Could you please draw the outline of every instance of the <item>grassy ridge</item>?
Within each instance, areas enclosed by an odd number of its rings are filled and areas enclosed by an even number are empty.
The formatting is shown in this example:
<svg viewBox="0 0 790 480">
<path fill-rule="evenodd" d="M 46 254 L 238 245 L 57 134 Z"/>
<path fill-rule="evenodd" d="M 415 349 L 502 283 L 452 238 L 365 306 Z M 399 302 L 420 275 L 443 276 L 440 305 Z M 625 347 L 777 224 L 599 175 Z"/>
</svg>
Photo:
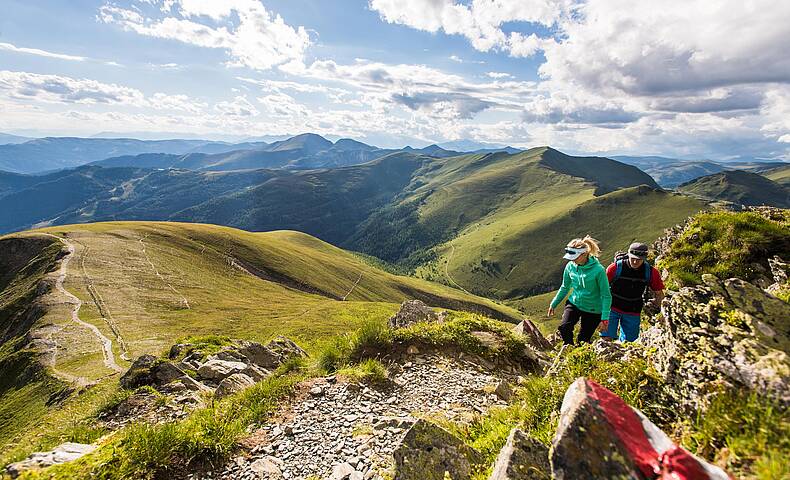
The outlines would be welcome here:
<svg viewBox="0 0 790 480">
<path fill-rule="evenodd" d="M 760 174 L 738 170 L 727 171 L 699 178 L 678 186 L 678 190 L 687 193 L 710 199 L 727 201 L 750 206 L 768 205 L 783 208 L 790 208 L 790 189 Z"/>
</svg>

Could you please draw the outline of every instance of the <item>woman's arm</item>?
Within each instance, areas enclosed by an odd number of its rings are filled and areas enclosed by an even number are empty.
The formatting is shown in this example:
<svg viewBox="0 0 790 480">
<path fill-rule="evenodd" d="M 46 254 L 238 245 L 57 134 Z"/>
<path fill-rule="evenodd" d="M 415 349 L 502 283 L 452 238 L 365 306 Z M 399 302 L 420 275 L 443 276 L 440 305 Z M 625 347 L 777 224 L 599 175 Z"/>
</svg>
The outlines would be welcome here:
<svg viewBox="0 0 790 480">
<path fill-rule="evenodd" d="M 609 281 L 605 270 L 601 268 L 598 278 L 598 286 L 600 290 L 601 308 L 601 316 L 602 320 L 607 321 L 609 320 L 611 308 L 612 300 Z"/>
<path fill-rule="evenodd" d="M 553 299 L 550 304 L 550 309 L 552 310 L 558 306 L 561 301 L 565 298 L 569 291 L 571 287 L 571 280 L 569 270 L 570 261 L 566 266 L 563 271 L 563 276 L 562 285 Z"/>
</svg>

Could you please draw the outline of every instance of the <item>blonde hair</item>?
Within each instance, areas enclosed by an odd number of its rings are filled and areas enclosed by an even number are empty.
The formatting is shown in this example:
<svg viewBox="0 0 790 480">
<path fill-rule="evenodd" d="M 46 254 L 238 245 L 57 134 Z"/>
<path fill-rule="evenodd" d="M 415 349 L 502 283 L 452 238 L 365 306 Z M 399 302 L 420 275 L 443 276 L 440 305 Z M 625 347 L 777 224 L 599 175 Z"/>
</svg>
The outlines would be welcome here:
<svg viewBox="0 0 790 480">
<path fill-rule="evenodd" d="M 599 244 L 599 241 L 588 235 L 583 238 L 577 238 L 572 240 L 568 243 L 568 247 L 577 248 L 586 248 L 590 256 L 598 257 L 601 252 Z"/>
</svg>

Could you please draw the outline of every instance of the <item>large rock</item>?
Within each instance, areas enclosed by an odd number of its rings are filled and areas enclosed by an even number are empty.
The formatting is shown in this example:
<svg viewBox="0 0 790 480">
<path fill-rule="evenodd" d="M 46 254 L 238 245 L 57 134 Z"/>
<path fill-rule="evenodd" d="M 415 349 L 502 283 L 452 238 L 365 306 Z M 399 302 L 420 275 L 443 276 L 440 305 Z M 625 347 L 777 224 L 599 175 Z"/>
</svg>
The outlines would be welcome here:
<svg viewBox="0 0 790 480">
<path fill-rule="evenodd" d="M 529 344 L 540 350 L 548 350 L 553 348 L 553 344 L 549 341 L 531 321 L 525 318 L 525 319 L 513 328 L 514 333 L 522 335 L 526 337 Z"/>
<path fill-rule="evenodd" d="M 205 363 L 201 365 L 197 372 L 198 377 L 203 379 L 215 381 L 219 382 L 233 374 L 243 372 L 247 367 L 247 363 L 222 360 L 210 357 Z"/>
<path fill-rule="evenodd" d="M 120 379 L 121 386 L 128 389 L 136 388 L 145 385 L 149 385 L 157 387 L 162 386 L 184 376 L 184 372 L 172 362 L 167 361 L 163 361 L 152 355 L 142 355 L 135 360 L 130 368 Z"/>
<path fill-rule="evenodd" d="M 482 455 L 476 450 L 466 445 L 463 441 L 441 427 L 420 419 L 413 424 L 393 453 L 395 464 L 394 480 L 444 480 L 446 472 L 452 479 L 465 479 L 471 476 L 474 466 L 481 463 L 483 459 Z"/>
<path fill-rule="evenodd" d="M 306 357 L 307 353 L 287 337 L 279 336 L 265 345 L 255 342 L 243 341 L 239 343 L 239 347 L 234 352 L 246 359 L 250 363 L 267 370 L 272 370 L 276 368 L 291 357 Z"/>
<path fill-rule="evenodd" d="M 215 391 L 215 395 L 220 398 L 243 390 L 252 386 L 256 383 L 252 378 L 245 374 L 241 373 L 234 373 L 221 381 Z"/>
<path fill-rule="evenodd" d="M 664 378 L 668 386 L 666 392 L 674 402 L 690 410 L 705 409 L 709 395 L 717 394 L 722 388 L 737 388 L 758 391 L 790 404 L 790 305 L 750 283 L 737 279 L 721 281 L 711 275 L 703 275 L 704 286 L 683 288 L 662 303 L 662 314 L 657 325 L 643 333 L 641 342 L 656 349 L 652 357 L 655 368 Z"/>
<path fill-rule="evenodd" d="M 424 303 L 419 300 L 409 300 L 403 302 L 398 312 L 389 319 L 388 324 L 390 328 L 404 328 L 420 322 L 434 322 L 439 321 L 439 315 Z"/>
<path fill-rule="evenodd" d="M 551 451 L 551 463 L 553 478 L 557 480 L 567 480 L 583 478 L 598 478 L 630 480 L 651 480 L 657 478 L 681 480 L 729 480 L 729 476 L 723 471 L 673 444 L 669 437 L 637 410 L 633 409 L 617 396 L 591 380 L 579 378 L 567 390 L 561 407 L 559 423 Z"/>
<path fill-rule="evenodd" d="M 30 455 L 27 459 L 8 465 L 6 468 L 7 473 L 13 478 L 15 478 L 25 471 L 36 469 L 45 468 L 53 465 L 60 464 L 75 460 L 95 450 L 97 446 L 70 442 L 63 444 L 48 452 L 36 452 Z"/>
<path fill-rule="evenodd" d="M 505 445 L 498 455 L 489 480 L 548 480 L 552 477 L 549 461 L 549 450 L 545 445 L 530 437 L 520 429 L 513 429 L 508 438 Z"/>
</svg>

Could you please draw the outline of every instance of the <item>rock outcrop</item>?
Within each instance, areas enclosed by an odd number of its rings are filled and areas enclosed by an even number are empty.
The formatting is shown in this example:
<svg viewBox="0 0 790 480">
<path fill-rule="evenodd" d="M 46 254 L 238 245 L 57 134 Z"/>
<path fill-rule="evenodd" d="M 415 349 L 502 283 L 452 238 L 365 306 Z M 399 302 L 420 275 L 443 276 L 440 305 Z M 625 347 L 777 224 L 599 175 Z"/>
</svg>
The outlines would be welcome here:
<svg viewBox="0 0 790 480">
<path fill-rule="evenodd" d="M 567 480 L 585 478 L 600 478 L 630 480 L 651 480 L 657 478 L 683 480 L 730 480 L 729 476 L 721 469 L 708 463 L 677 446 L 656 426 L 637 410 L 633 409 L 613 393 L 590 380 L 579 377 L 567 390 L 561 407 L 559 424 L 551 450 L 552 479 Z"/>
<path fill-rule="evenodd" d="M 790 403 L 790 305 L 750 283 L 738 279 L 720 280 L 711 275 L 703 275 L 704 285 L 683 288 L 663 302 L 659 323 L 642 334 L 641 340 L 646 346 L 656 348 L 652 358 L 655 368 L 664 378 L 667 385 L 666 392 L 679 405 L 694 409 L 706 407 L 706 396 L 719 392 L 723 388 L 744 388 L 762 393 Z"/>
<path fill-rule="evenodd" d="M 421 419 L 413 424 L 393 453 L 395 469 L 394 480 L 444 480 L 446 474 L 455 479 L 469 478 L 473 471 L 474 465 L 482 463 L 482 456 L 479 452 L 465 444 L 462 440 L 440 427 Z"/>
<path fill-rule="evenodd" d="M 408 327 L 417 323 L 424 322 L 433 322 L 440 321 L 441 317 L 423 302 L 419 300 L 409 300 L 403 302 L 398 312 L 387 321 L 390 328 L 401 328 Z"/>
<path fill-rule="evenodd" d="M 521 335 L 525 336 L 530 344 L 534 347 L 540 350 L 548 350 L 553 348 L 553 344 L 542 334 L 535 324 L 528 319 L 525 319 L 514 327 L 514 332 Z"/>
<path fill-rule="evenodd" d="M 520 429 L 513 429 L 508 438 L 505 445 L 500 452 L 496 460 L 489 480 L 549 480 L 551 476 L 549 460 L 549 450 L 545 445 L 530 437 Z"/>
<path fill-rule="evenodd" d="M 50 451 L 44 452 L 36 452 L 32 454 L 24 460 L 11 464 L 6 467 L 6 472 L 13 478 L 15 478 L 24 472 L 29 470 L 45 468 L 51 466 L 75 460 L 95 450 L 97 447 L 93 445 L 67 442 Z"/>
<path fill-rule="evenodd" d="M 150 386 L 160 394 L 158 398 L 150 393 L 135 393 L 123 401 L 112 410 L 103 414 L 102 420 L 111 428 L 124 425 L 133 419 L 148 421 L 168 421 L 186 415 L 186 410 L 202 404 L 203 400 L 201 394 L 213 391 L 217 397 L 223 397 L 243 390 L 269 377 L 275 369 L 290 359 L 307 355 L 297 344 L 284 337 L 278 337 L 265 345 L 240 339 L 208 355 L 201 351 L 201 345 L 182 343 L 173 345 L 168 353 L 169 360 L 159 358 L 152 355 L 142 355 L 135 360 L 130 368 L 120 379 L 121 386 L 127 389 L 136 389 L 143 386 Z M 162 402 L 162 395 L 166 395 L 166 401 Z"/>
</svg>

